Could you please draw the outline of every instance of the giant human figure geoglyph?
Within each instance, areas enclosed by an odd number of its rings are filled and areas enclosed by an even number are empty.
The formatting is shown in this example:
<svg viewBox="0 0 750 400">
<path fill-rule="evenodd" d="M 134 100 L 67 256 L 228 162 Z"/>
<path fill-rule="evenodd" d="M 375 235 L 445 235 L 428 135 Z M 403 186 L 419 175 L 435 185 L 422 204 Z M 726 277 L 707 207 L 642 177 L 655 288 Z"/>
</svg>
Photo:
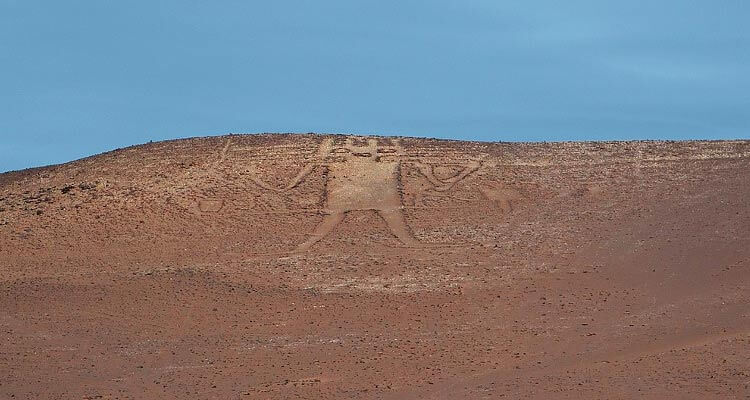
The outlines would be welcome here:
<svg viewBox="0 0 750 400">
<path fill-rule="evenodd" d="M 392 232 L 406 247 L 419 247 L 424 245 L 413 236 L 404 218 L 401 194 L 399 189 L 401 166 L 406 163 L 414 165 L 437 191 L 446 191 L 478 169 L 481 164 L 477 161 L 469 162 L 462 171 L 448 179 L 437 179 L 433 173 L 431 166 L 418 160 L 406 156 L 397 139 L 390 140 L 391 145 L 381 145 L 374 137 L 358 143 L 348 137 L 343 146 L 336 146 L 333 139 L 327 138 L 322 142 L 314 159 L 302 168 L 293 180 L 282 189 L 275 188 L 254 177 L 255 183 L 267 189 L 284 192 L 293 189 L 318 167 L 327 168 L 326 195 L 323 219 L 305 241 L 297 247 L 296 251 L 304 251 L 309 249 L 332 231 L 344 218 L 347 212 L 372 210 L 377 212 Z"/>
</svg>

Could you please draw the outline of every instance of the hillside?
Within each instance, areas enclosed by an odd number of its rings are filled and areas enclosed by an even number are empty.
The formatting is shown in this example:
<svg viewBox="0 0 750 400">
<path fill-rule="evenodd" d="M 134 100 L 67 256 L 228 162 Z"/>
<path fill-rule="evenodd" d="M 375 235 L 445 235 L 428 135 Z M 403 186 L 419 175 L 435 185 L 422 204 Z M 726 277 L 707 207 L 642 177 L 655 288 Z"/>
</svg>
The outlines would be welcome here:
<svg viewBox="0 0 750 400">
<path fill-rule="evenodd" d="M 65 164 L 0 175 L 0 398 L 409 398 L 744 398 L 750 391 L 750 141 L 543 143 L 483 143 L 424 139 L 310 135 L 231 135 L 152 143 L 122 149 Z"/>
</svg>

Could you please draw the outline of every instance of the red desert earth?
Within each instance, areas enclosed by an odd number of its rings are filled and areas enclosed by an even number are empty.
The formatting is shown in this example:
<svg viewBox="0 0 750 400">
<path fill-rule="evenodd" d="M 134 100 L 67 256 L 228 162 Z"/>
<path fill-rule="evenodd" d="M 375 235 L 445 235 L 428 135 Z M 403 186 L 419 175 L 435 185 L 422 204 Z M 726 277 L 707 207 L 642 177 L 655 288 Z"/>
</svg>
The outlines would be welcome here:
<svg viewBox="0 0 750 400">
<path fill-rule="evenodd" d="M 750 141 L 534 143 L 489 143 L 361 136 L 264 134 L 223 136 L 151 143 L 113 151 L 65 164 L 0 174 L 0 399 L 493 399 L 497 398 L 648 399 L 747 399 L 750 394 Z"/>
</svg>

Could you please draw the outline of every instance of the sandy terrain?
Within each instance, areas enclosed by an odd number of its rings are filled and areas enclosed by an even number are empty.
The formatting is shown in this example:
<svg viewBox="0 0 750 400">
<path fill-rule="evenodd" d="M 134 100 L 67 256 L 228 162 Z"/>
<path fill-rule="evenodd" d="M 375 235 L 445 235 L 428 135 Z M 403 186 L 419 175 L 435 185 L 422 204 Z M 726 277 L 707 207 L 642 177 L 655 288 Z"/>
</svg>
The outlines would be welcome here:
<svg viewBox="0 0 750 400">
<path fill-rule="evenodd" d="M 690 399 L 748 399 L 750 391 L 750 142 L 640 142 L 517 144 L 303 135 L 234 135 L 154 143 L 127 148 L 56 166 L 0 174 L 0 399 L 291 399 L 453 399 L 457 398 Z"/>
</svg>

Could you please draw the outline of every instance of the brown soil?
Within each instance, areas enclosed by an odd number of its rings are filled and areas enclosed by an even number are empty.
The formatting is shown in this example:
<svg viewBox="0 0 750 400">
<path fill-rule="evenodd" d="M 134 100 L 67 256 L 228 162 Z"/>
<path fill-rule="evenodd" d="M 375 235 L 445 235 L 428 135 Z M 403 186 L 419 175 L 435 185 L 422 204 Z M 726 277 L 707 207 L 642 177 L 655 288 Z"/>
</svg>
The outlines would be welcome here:
<svg viewBox="0 0 750 400">
<path fill-rule="evenodd" d="M 562 143 L 518 144 L 304 135 L 235 135 L 155 143 L 127 148 L 65 164 L 0 175 L 0 398 L 135 398 L 226 399 L 351 398 L 391 399 L 518 398 L 749 398 L 750 387 L 750 141 Z"/>
</svg>

